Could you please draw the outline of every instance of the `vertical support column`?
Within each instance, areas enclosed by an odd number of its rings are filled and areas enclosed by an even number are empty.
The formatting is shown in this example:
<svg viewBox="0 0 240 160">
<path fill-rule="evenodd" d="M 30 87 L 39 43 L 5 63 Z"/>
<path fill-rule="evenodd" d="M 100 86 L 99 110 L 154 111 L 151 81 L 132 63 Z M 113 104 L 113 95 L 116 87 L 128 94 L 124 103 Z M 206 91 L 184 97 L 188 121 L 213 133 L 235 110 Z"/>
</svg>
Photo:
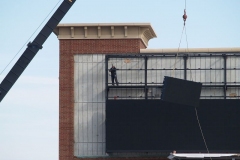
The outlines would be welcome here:
<svg viewBox="0 0 240 160">
<path fill-rule="evenodd" d="M 184 55 L 183 57 L 184 61 L 184 79 L 187 80 L 187 63 L 188 55 Z"/>
<path fill-rule="evenodd" d="M 224 99 L 226 99 L 226 95 L 227 85 L 226 86 L 227 82 L 227 58 L 226 54 L 223 54 L 224 62 L 224 89 L 223 87 L 224 95 Z"/>
<path fill-rule="evenodd" d="M 145 93 L 145 99 L 148 99 L 147 94 L 148 94 L 147 81 L 147 64 L 148 58 L 146 55 L 144 58 L 145 62 L 144 60 L 145 64 L 145 85 L 144 89 Z"/>
<path fill-rule="evenodd" d="M 109 58 L 107 54 L 105 57 L 105 80 L 106 78 L 105 82 L 106 88 L 106 92 L 105 90 L 106 94 L 105 93 L 106 96 L 106 102 L 108 99 L 108 94 L 109 90 L 108 83 L 108 62 Z"/>
</svg>

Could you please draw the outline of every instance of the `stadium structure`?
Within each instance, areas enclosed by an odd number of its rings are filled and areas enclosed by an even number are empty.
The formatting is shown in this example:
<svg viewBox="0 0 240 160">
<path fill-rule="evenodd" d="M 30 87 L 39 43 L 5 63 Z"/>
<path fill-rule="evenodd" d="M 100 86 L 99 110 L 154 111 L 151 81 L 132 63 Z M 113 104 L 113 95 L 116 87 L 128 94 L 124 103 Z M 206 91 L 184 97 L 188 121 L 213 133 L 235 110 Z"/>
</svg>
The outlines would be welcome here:
<svg viewBox="0 0 240 160">
<path fill-rule="evenodd" d="M 218 159 L 239 159 L 240 149 L 240 99 L 240 48 L 215 48 L 147 49 L 149 40 L 157 36 L 150 23 L 94 23 L 90 24 L 76 23 L 72 24 L 60 24 L 53 30 L 59 40 L 60 49 L 59 94 L 59 160 L 86 159 L 140 159 Z M 195 106 L 163 101 L 161 97 L 164 83 L 163 79 L 168 76 L 188 81 L 200 82 L 202 85 L 199 103 Z M 117 69 L 118 85 L 112 85 L 109 69 L 113 64 Z M 184 91 L 176 84 L 174 88 L 178 90 L 178 97 L 186 96 Z M 190 94 L 187 100 L 191 101 Z"/>
</svg>

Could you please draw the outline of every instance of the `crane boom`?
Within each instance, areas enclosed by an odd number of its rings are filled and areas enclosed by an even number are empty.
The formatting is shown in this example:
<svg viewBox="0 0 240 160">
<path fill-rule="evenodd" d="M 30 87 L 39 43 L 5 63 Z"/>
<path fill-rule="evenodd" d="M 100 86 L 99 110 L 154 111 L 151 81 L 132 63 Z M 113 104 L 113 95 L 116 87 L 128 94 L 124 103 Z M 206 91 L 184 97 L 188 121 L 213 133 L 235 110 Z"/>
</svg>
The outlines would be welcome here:
<svg viewBox="0 0 240 160">
<path fill-rule="evenodd" d="M 75 2 L 77 0 L 64 0 L 49 20 L 36 37 L 33 42 L 29 42 L 26 49 L 12 68 L 7 75 L 3 80 L 0 85 L 0 102 L 2 101 L 5 96 L 20 76 L 34 57 L 37 53 L 42 47 L 43 44 L 61 20 L 65 15 Z"/>
</svg>

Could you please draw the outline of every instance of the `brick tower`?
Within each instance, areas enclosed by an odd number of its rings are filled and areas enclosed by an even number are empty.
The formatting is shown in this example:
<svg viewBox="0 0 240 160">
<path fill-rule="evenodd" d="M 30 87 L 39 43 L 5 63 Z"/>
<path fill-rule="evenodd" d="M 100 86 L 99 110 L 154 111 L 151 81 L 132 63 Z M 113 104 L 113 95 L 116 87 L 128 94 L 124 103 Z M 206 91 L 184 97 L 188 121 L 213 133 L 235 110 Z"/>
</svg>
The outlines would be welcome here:
<svg viewBox="0 0 240 160">
<path fill-rule="evenodd" d="M 123 54 L 140 53 L 140 49 L 146 49 L 150 39 L 157 36 L 149 23 L 115 23 L 107 24 L 103 24 L 59 24 L 54 31 L 58 38 L 60 43 L 60 50 L 59 95 L 59 160 L 69 160 L 81 158 L 89 158 L 93 157 L 100 158 L 109 158 L 105 152 L 105 131 L 104 120 L 105 110 L 104 93 L 105 88 L 103 84 L 105 83 L 104 74 L 104 58 L 106 54 Z"/>
</svg>

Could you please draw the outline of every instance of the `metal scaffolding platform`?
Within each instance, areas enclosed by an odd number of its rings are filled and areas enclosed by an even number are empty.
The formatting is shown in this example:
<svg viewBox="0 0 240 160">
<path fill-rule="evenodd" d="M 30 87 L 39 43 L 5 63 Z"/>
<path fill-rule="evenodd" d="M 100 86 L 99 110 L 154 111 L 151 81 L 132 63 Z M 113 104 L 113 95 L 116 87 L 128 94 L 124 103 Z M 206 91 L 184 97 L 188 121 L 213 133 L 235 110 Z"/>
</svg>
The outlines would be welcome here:
<svg viewBox="0 0 240 160">
<path fill-rule="evenodd" d="M 106 79 L 106 99 L 160 99 L 161 90 L 163 83 L 162 83 L 164 76 L 170 76 L 182 79 L 200 82 L 203 84 L 201 98 L 204 99 L 226 99 L 230 98 L 239 99 L 240 75 L 240 53 L 187 53 L 171 54 L 171 53 L 162 54 L 128 54 L 106 55 L 105 59 Z M 119 86 L 112 85 L 110 76 L 108 71 L 111 65 L 115 65 L 117 69 L 117 75 L 119 82 Z"/>
</svg>

